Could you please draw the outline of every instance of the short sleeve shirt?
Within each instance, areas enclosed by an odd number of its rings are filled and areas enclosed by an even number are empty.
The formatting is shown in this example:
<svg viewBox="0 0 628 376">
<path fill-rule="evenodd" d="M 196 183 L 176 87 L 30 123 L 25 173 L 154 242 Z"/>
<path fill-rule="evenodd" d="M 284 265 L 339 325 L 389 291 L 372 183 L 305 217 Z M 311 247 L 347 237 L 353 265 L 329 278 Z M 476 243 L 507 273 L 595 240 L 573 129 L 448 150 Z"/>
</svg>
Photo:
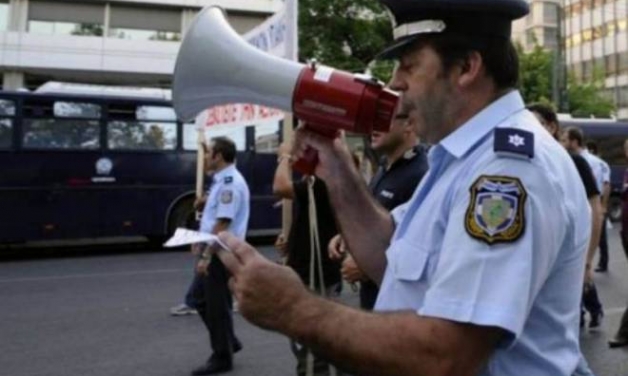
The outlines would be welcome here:
<svg viewBox="0 0 628 376">
<path fill-rule="evenodd" d="M 579 307 L 585 254 L 590 234 L 590 212 L 585 191 L 572 160 L 564 149 L 542 127 L 531 113 L 526 110 L 520 93 L 513 91 L 498 99 L 432 148 L 429 154 L 429 169 L 411 200 L 392 212 L 397 226 L 386 255 L 388 261 L 375 309 L 381 311 L 414 310 L 418 315 L 483 326 L 500 327 L 506 334 L 503 343 L 494 351 L 481 375 L 542 375 L 571 376 L 581 356 L 578 339 Z M 510 152 L 497 151 L 505 141 Z"/>
<path fill-rule="evenodd" d="M 214 174 L 213 182 L 208 193 L 208 197 L 201 220 L 200 230 L 203 232 L 211 232 L 219 219 L 223 219 L 230 220 L 228 231 L 232 233 L 240 239 L 244 239 L 247 231 L 250 212 L 250 194 L 248 186 L 244 178 L 236 168 L 233 164 Z"/>
</svg>

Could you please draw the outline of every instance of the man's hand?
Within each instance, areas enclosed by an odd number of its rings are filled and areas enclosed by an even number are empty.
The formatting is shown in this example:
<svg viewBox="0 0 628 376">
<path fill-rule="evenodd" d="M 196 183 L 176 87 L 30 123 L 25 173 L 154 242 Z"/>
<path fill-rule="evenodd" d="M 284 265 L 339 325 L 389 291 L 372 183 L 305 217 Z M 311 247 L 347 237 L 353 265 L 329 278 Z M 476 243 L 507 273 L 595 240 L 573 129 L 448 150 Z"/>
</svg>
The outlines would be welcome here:
<svg viewBox="0 0 628 376">
<path fill-rule="evenodd" d="M 202 258 L 198 260 L 196 268 L 196 272 L 200 275 L 204 275 L 203 276 L 208 274 L 208 267 L 210 263 L 210 261 L 211 260 Z"/>
<path fill-rule="evenodd" d="M 354 174 L 354 178 L 359 179 L 359 173 L 358 173 L 347 145 L 339 136 L 334 139 L 327 138 L 309 130 L 303 124 L 296 128 L 294 149 L 292 154 L 298 159 L 303 157 L 308 147 L 312 148 L 318 152 L 318 162 L 315 171 L 315 175 L 319 177 L 328 184 L 335 182 L 341 182 L 349 176 Z"/>
<path fill-rule="evenodd" d="M 191 253 L 195 256 L 197 257 L 201 255 L 204 249 L 204 243 L 195 243 L 191 245 Z"/>
<path fill-rule="evenodd" d="M 331 260 L 341 260 L 346 254 L 346 249 L 341 235 L 337 233 L 330 241 L 328 247 L 328 254 Z"/>
<path fill-rule="evenodd" d="M 240 312 L 249 321 L 263 328 L 280 331 L 291 324 L 287 318 L 292 310 L 311 296 L 297 275 L 292 269 L 271 262 L 258 253 L 255 249 L 245 242 L 228 233 L 219 233 L 219 238 L 231 251 L 219 250 L 217 255 L 232 275 L 230 282 L 230 287 L 239 303 Z"/>
<path fill-rule="evenodd" d="M 287 257 L 287 242 L 283 234 L 279 234 L 274 244 L 275 247 L 281 257 Z"/>
<path fill-rule="evenodd" d="M 284 155 L 291 155 L 291 154 L 293 150 L 293 143 L 290 141 L 283 141 L 278 148 L 277 153 L 278 156 L 280 157 Z"/>
<path fill-rule="evenodd" d="M 356 283 L 360 281 L 364 281 L 368 279 L 366 275 L 360 270 L 355 261 L 349 254 L 345 259 L 342 264 L 341 272 L 343 279 L 350 283 Z"/>
<path fill-rule="evenodd" d="M 201 211 L 204 207 L 207 200 L 207 195 L 202 195 L 204 196 L 198 197 L 196 198 L 194 202 L 193 206 L 196 211 Z"/>
</svg>

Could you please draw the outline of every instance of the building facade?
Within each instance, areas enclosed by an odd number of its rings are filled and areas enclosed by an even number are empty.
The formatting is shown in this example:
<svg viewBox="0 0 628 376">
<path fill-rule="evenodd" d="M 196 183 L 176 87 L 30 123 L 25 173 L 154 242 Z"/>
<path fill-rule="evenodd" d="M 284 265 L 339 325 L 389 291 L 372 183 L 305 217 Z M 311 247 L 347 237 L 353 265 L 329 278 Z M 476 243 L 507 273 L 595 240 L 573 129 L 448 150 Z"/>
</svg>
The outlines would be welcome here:
<svg viewBox="0 0 628 376">
<path fill-rule="evenodd" d="M 617 118 L 628 121 L 628 0 L 530 0 L 531 14 L 516 23 L 513 27 L 513 37 L 527 50 L 533 48 L 535 43 L 552 50 L 562 47 L 567 71 L 584 81 L 591 79 L 596 71 L 605 77 L 605 95 L 613 100 L 617 109 Z"/>
<path fill-rule="evenodd" d="M 177 53 L 183 35 L 195 16 L 204 6 L 221 5 L 227 12 L 229 23 L 242 35 L 283 7 L 283 0 L 0 0 L 0 69 L 2 90 L 13 90 L 22 88 L 33 89 L 48 81 L 60 81 L 110 85 L 170 87 Z"/>
</svg>

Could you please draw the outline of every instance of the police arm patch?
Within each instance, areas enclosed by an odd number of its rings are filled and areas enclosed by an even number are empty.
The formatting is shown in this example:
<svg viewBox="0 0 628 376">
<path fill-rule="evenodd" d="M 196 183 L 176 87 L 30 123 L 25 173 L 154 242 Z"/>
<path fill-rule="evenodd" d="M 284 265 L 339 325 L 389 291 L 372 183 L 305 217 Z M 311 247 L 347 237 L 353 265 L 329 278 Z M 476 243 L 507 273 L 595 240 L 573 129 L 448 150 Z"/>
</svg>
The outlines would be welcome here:
<svg viewBox="0 0 628 376">
<path fill-rule="evenodd" d="M 220 201 L 223 204 L 230 204 L 233 200 L 233 191 L 229 190 L 224 190 L 221 192 Z"/>
<path fill-rule="evenodd" d="M 517 178 L 502 176 L 495 176 L 481 175 L 470 188 L 471 197 L 465 216 L 465 229 L 470 236 L 491 245 L 499 243 L 507 243 L 516 241 L 522 236 L 525 230 L 525 204 L 527 197 L 527 193 L 521 181 Z"/>
</svg>

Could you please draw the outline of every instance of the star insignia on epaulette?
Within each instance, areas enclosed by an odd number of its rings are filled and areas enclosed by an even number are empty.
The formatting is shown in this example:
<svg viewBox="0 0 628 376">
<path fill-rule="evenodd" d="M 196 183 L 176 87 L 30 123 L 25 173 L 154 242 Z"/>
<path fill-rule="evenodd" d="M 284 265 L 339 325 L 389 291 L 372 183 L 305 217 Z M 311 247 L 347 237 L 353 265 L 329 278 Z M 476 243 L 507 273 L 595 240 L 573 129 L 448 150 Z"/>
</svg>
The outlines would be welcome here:
<svg viewBox="0 0 628 376">
<path fill-rule="evenodd" d="M 522 183 L 518 178 L 503 176 L 493 176 L 483 175 L 478 178 L 470 189 L 470 201 L 465 217 L 465 229 L 470 236 L 491 245 L 499 243 L 514 242 L 522 236 L 525 230 L 525 204 L 527 197 L 527 193 Z"/>
</svg>

